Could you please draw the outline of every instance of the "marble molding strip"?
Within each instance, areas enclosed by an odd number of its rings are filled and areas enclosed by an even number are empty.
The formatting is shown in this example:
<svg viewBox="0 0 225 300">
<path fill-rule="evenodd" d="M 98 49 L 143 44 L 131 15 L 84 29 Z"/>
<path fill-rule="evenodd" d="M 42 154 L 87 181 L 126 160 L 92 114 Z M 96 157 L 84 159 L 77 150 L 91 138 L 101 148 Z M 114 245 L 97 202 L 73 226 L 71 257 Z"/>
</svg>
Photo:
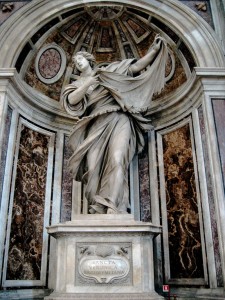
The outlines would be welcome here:
<svg viewBox="0 0 225 300">
<path fill-rule="evenodd" d="M 7 229 L 8 215 L 8 211 L 10 203 L 10 197 L 11 179 L 13 170 L 14 154 L 14 147 L 16 142 L 16 138 L 19 114 L 18 116 L 18 110 L 14 108 L 12 116 L 12 127 L 10 131 L 8 148 L 6 160 L 6 166 L 5 170 L 4 183 L 2 193 L 2 198 L 6 201 L 2 201 L 0 215 L 1 222 L 0 231 L 0 236 L 1 240 L 0 247 L 0 267 L 2 267 L 3 263 L 4 255 L 5 243 L 5 239 L 7 234 L 6 227 Z M 0 278 L 1 278 L 3 274 L 2 275 L 3 272 L 0 273 Z"/>
<path fill-rule="evenodd" d="M 11 107 L 8 106 L 5 123 L 4 134 L 3 139 L 1 152 L 0 157 L 0 208 L 1 206 L 2 192 L 3 186 L 5 169 L 6 165 L 6 160 L 8 147 L 9 141 L 9 136 L 11 123 L 12 117 L 12 111 Z"/>
</svg>

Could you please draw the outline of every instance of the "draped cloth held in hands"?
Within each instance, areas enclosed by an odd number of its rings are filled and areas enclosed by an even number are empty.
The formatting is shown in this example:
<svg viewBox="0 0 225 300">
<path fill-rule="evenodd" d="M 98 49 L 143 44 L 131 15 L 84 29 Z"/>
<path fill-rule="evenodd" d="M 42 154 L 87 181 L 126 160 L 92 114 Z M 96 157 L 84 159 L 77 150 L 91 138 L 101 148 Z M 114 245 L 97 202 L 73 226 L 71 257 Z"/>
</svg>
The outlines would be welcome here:
<svg viewBox="0 0 225 300">
<path fill-rule="evenodd" d="M 157 56 L 151 66 L 148 67 L 148 69 L 138 76 L 134 77 L 122 74 L 118 74 L 114 69 L 117 63 L 113 63 L 108 66 L 105 70 L 99 70 L 99 79 L 102 85 L 109 89 L 111 93 L 121 106 L 125 106 L 128 110 L 134 108 L 136 112 L 143 111 L 147 110 L 150 106 L 153 95 L 161 92 L 165 85 L 165 69 L 168 56 L 168 52 L 167 47 L 163 39 L 161 48 Z"/>
</svg>

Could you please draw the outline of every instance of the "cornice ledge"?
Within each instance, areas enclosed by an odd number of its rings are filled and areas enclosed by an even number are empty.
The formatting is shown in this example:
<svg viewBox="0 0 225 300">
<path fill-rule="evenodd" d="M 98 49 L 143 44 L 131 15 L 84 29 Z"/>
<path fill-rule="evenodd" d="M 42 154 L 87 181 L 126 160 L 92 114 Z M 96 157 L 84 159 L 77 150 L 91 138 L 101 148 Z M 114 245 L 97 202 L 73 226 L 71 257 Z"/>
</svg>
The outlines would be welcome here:
<svg viewBox="0 0 225 300">
<path fill-rule="evenodd" d="M 224 66 L 223 68 L 208 67 L 204 68 L 199 67 L 195 67 L 196 76 L 199 77 L 225 77 L 225 70 Z"/>
<path fill-rule="evenodd" d="M 6 79 L 13 78 L 15 76 L 16 72 L 17 72 L 15 68 L 0 68 L 0 79 Z"/>
</svg>

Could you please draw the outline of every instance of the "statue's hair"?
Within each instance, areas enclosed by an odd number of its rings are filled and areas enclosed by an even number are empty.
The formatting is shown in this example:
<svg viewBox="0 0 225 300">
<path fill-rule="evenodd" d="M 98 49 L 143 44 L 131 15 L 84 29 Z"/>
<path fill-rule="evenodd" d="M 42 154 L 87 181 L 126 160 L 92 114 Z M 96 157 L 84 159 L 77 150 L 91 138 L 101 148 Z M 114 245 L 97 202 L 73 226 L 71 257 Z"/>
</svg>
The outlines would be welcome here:
<svg viewBox="0 0 225 300">
<path fill-rule="evenodd" d="M 90 63 L 92 67 L 94 65 L 96 61 L 95 62 L 95 57 L 91 54 L 85 51 L 81 51 L 77 52 L 73 57 L 73 61 L 74 59 L 77 55 L 83 55 L 81 56 L 85 57 Z"/>
</svg>

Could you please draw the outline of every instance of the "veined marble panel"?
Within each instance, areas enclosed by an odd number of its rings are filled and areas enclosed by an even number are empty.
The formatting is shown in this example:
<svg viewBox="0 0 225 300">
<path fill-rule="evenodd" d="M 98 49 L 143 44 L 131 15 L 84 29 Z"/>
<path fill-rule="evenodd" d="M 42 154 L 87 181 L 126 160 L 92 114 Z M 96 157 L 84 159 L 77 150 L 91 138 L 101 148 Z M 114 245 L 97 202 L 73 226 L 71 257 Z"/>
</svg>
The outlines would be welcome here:
<svg viewBox="0 0 225 300">
<path fill-rule="evenodd" d="M 12 110 L 9 106 L 8 108 L 7 115 L 6 117 L 4 134 L 3 141 L 2 151 L 1 155 L 0 168 L 0 208 L 1 206 L 2 192 L 3 186 L 5 169 L 6 159 L 8 144 L 9 134 L 11 122 L 12 114 Z"/>
<path fill-rule="evenodd" d="M 190 129 L 189 124 L 186 125 L 164 135 L 163 138 L 163 153 L 165 180 L 167 217 L 168 227 L 169 248 L 170 270 L 171 278 L 175 279 L 190 278 L 188 279 L 204 278 L 202 250 L 200 231 L 199 213 L 198 208 L 194 167 Z"/>
<path fill-rule="evenodd" d="M 151 216 L 150 197 L 150 188 L 149 167 L 148 146 L 148 136 L 147 134 L 143 137 L 145 137 L 145 146 L 141 154 L 139 154 L 139 161 L 138 159 L 139 165 L 139 178 L 140 198 L 140 212 L 141 216 L 140 217 L 141 221 L 148 222 L 152 221 L 151 220 Z"/>
<path fill-rule="evenodd" d="M 63 159 L 64 163 L 63 162 L 62 187 L 62 195 L 61 214 L 61 222 L 69 221 L 71 220 L 72 202 L 72 188 L 73 182 L 72 175 L 68 170 L 68 160 L 71 156 L 72 155 L 72 151 L 68 144 L 69 137 L 67 136 L 65 137 L 64 148 L 64 155 Z"/>
<path fill-rule="evenodd" d="M 41 274 L 42 249 L 43 243 L 43 230 L 44 220 L 45 198 L 46 179 L 48 160 L 48 145 L 50 137 L 43 134 L 32 129 L 22 125 L 19 148 L 16 174 L 12 216 L 7 265 L 6 280 L 40 280 Z"/>
</svg>

